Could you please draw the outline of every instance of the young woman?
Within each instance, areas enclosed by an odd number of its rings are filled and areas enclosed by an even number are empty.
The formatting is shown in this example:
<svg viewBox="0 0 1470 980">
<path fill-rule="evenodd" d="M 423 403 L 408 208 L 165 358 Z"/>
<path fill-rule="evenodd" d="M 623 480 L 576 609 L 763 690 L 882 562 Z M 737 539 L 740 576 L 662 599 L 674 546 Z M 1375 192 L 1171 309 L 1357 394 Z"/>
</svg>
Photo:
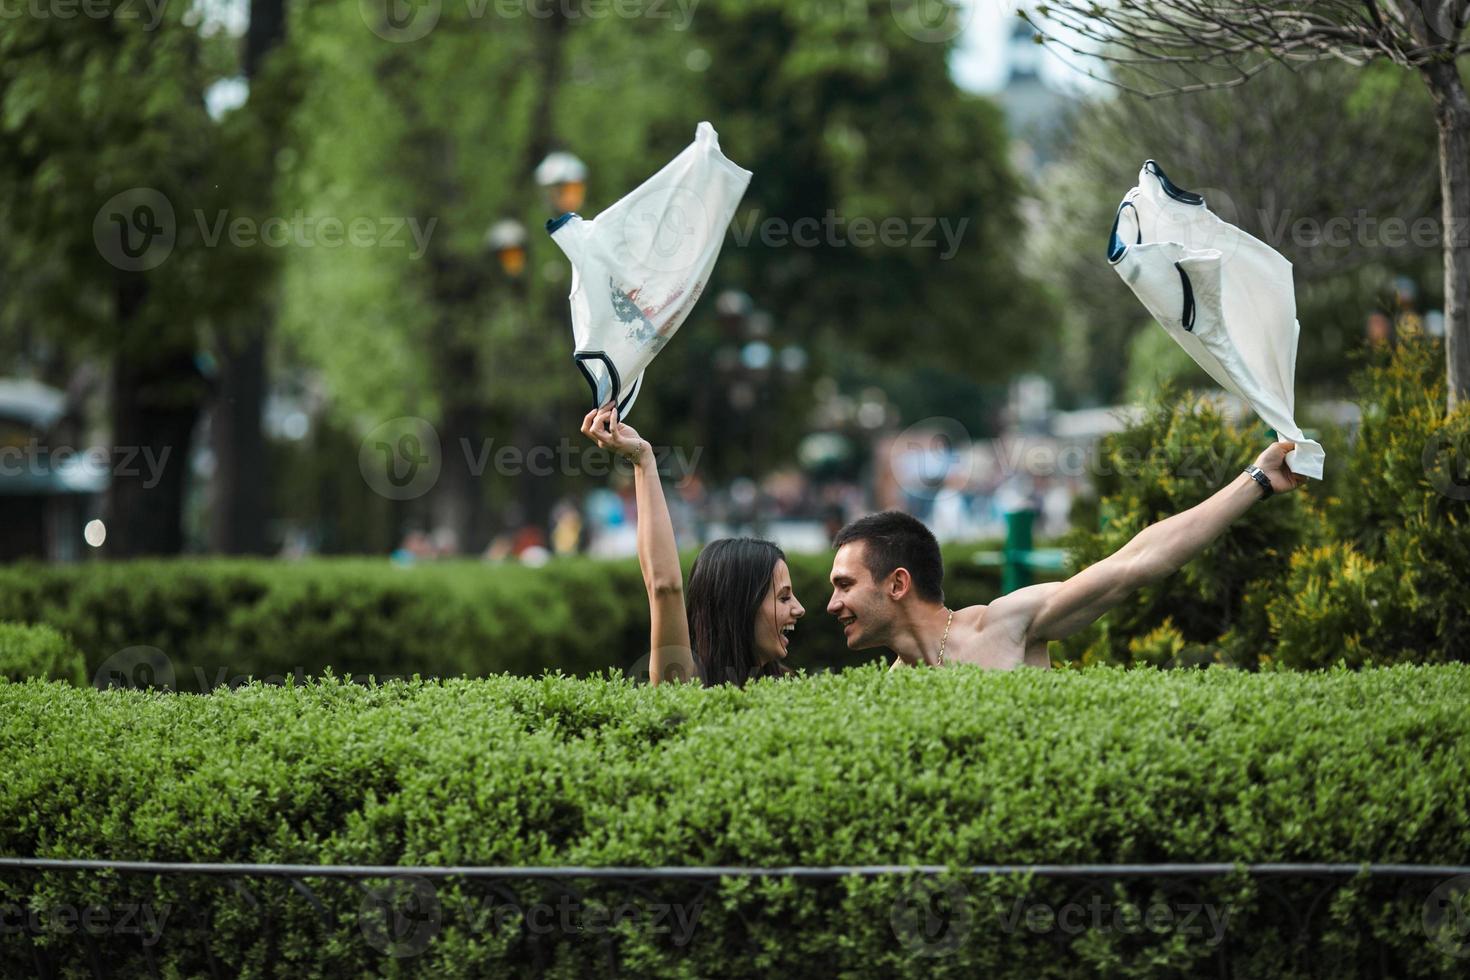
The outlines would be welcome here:
<svg viewBox="0 0 1470 980">
<path fill-rule="evenodd" d="M 731 683 L 741 686 L 750 679 L 791 673 L 781 662 L 786 657 L 791 633 L 805 611 L 794 595 L 784 553 L 771 542 L 750 538 L 720 539 L 705 547 L 692 568 L 686 597 L 672 525 L 651 447 L 632 427 L 619 422 L 614 404 L 587 413 L 581 431 L 599 445 L 633 462 L 637 510 L 637 551 L 650 603 L 652 625 L 649 674 L 652 684 L 697 677 L 706 684 Z"/>
</svg>

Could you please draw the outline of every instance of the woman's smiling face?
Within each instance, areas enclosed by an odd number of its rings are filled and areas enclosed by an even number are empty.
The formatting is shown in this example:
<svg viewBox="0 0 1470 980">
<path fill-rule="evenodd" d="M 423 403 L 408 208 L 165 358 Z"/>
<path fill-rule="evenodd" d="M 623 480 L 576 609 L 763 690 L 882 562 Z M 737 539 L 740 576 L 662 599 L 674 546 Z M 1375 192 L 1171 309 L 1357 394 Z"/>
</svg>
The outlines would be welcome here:
<svg viewBox="0 0 1470 980">
<path fill-rule="evenodd" d="M 777 560 L 773 568 L 770 589 L 757 610 L 753 626 L 755 651 L 758 662 L 762 664 L 785 658 L 789 645 L 790 633 L 805 611 L 794 595 L 788 566 L 784 560 Z"/>
</svg>

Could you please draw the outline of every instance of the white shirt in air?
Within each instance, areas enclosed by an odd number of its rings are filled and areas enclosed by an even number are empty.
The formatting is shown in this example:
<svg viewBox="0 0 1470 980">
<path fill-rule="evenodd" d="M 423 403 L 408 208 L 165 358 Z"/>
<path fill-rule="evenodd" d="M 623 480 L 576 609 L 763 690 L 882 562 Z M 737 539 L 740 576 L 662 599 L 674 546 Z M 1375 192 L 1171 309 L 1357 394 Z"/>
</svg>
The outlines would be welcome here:
<svg viewBox="0 0 1470 980">
<path fill-rule="evenodd" d="M 703 290 L 720 251 L 729 224 L 752 175 L 722 155 L 715 130 L 707 121 L 698 123 L 694 142 L 635 190 L 589 221 L 569 212 L 547 223 L 548 231 L 573 264 L 570 299 L 575 348 L 573 357 L 591 388 L 596 408 L 616 399 L 621 417 L 626 418 L 639 392 L 645 369 L 685 320 Z"/>
<path fill-rule="evenodd" d="M 1294 419 L 1294 376 L 1299 332 L 1290 262 L 1266 244 L 1214 215 L 1200 195 L 1177 188 L 1151 159 L 1140 168 L 1138 184 L 1126 194 L 1119 207 L 1109 245 L 1109 261 L 1165 331 L 1221 386 L 1245 400 L 1280 439 L 1297 443 L 1285 460 L 1293 473 L 1321 479 L 1325 454 L 1320 444 L 1305 437 Z"/>
</svg>

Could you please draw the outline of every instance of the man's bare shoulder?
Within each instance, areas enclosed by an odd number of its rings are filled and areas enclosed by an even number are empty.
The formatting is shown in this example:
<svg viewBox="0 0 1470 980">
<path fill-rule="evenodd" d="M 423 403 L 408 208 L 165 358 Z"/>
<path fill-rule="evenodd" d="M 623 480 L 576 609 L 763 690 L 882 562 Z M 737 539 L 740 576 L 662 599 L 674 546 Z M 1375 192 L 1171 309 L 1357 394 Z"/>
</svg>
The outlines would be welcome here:
<svg viewBox="0 0 1470 980">
<path fill-rule="evenodd" d="M 1005 596 L 987 605 L 977 605 L 956 610 L 949 649 L 953 651 L 953 662 L 972 663 L 992 669 L 1010 670 L 1025 665 L 1044 667 L 1050 665 L 1045 642 L 1028 643 L 1025 631 L 1007 612 Z"/>
</svg>

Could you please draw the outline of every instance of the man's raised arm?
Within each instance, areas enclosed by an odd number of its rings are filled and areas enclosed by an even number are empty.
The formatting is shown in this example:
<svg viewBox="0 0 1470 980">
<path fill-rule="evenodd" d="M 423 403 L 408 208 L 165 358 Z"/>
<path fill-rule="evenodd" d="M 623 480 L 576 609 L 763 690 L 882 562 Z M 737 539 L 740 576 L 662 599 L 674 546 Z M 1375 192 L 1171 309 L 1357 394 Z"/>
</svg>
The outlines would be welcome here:
<svg viewBox="0 0 1470 980">
<path fill-rule="evenodd" d="M 1004 622 L 1017 639 L 1025 643 L 1063 639 L 1090 624 L 1137 589 L 1172 574 L 1200 552 L 1265 494 L 1264 487 L 1245 471 L 1224 488 L 1196 506 L 1144 528 L 1118 551 L 1064 581 L 1028 587 L 994 600 L 988 614 Z M 1276 493 L 1288 492 L 1305 483 L 1306 478 L 1292 474 L 1285 464 L 1285 456 L 1296 444 L 1280 441 L 1262 452 L 1255 463 Z"/>
</svg>

